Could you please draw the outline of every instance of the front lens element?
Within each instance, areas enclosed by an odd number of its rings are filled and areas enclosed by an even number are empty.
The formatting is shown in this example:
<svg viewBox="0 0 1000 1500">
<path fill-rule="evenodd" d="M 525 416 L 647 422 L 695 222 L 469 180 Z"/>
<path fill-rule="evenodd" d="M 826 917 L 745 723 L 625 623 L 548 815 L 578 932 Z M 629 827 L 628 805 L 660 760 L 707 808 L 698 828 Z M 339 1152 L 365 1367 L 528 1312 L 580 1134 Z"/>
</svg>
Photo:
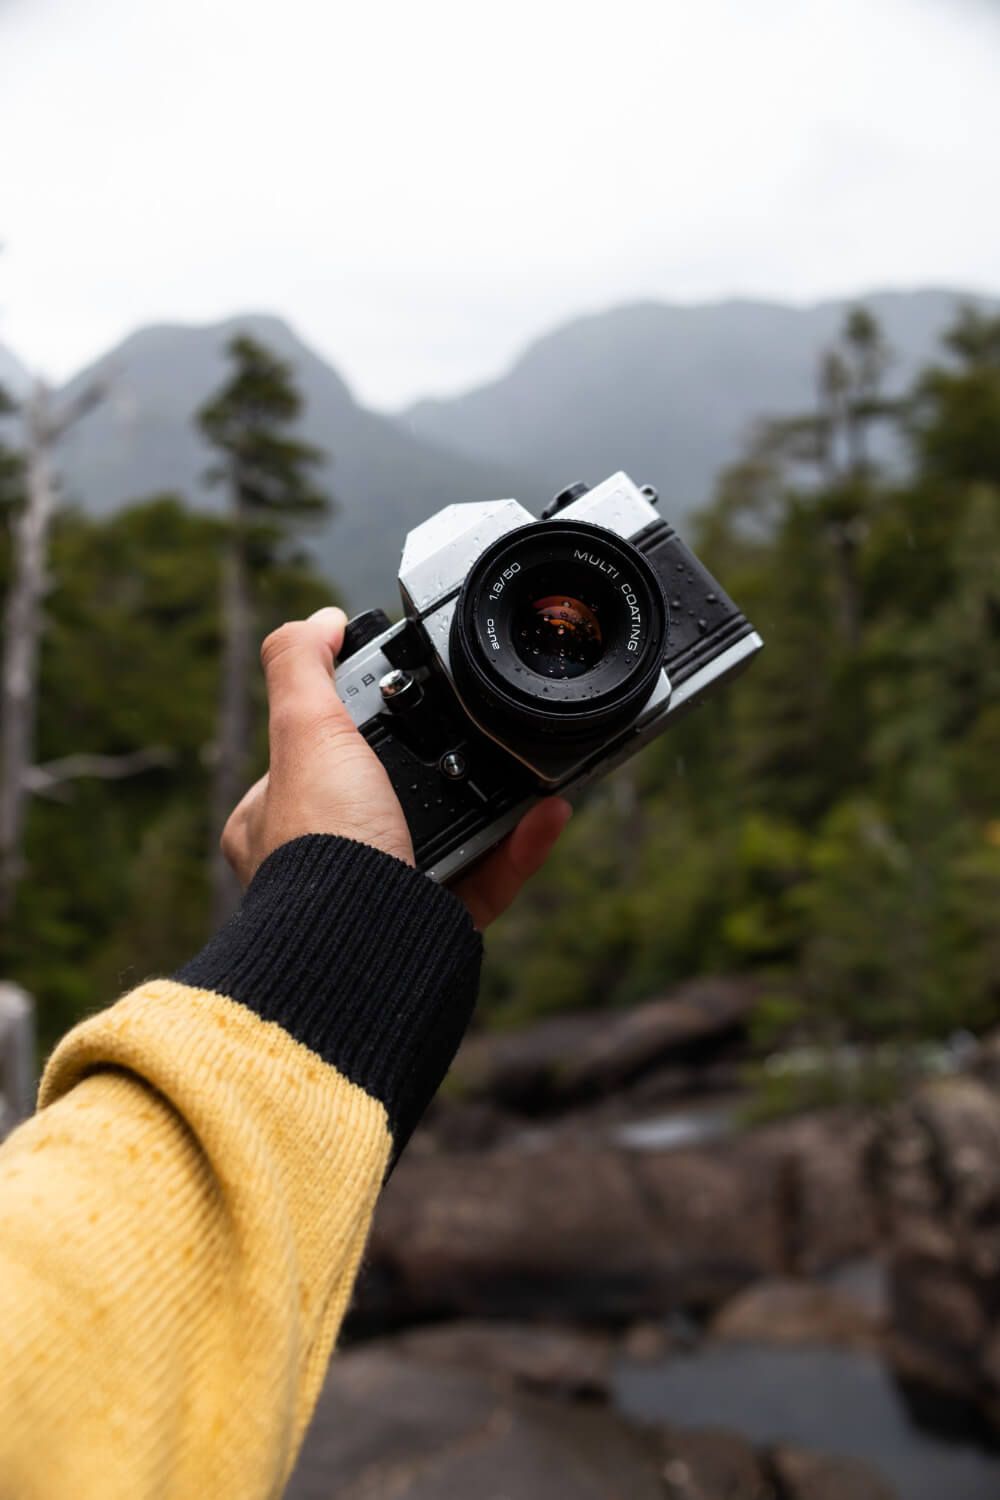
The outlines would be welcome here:
<svg viewBox="0 0 1000 1500">
<path fill-rule="evenodd" d="M 449 662 L 459 694 L 472 716 L 504 742 L 527 744 L 541 737 L 591 746 L 631 721 L 650 696 L 661 672 L 666 638 L 666 609 L 660 580 L 643 553 L 625 539 L 595 524 L 557 519 L 517 527 L 486 547 L 471 567 L 457 599 L 449 641 Z"/>
<path fill-rule="evenodd" d="M 596 609 L 577 598 L 556 594 L 525 601 L 515 609 L 512 621 L 512 643 L 521 660 L 539 674 L 552 678 L 575 678 L 592 668 L 600 661 L 604 649 L 602 632 Z"/>
</svg>

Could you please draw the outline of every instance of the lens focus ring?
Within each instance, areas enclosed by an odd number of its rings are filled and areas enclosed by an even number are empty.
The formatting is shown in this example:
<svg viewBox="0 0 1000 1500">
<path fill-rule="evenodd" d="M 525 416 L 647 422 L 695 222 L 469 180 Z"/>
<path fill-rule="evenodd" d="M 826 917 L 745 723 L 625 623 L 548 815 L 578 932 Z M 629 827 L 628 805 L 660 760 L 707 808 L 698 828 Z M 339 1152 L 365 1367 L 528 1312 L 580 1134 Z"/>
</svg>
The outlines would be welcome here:
<svg viewBox="0 0 1000 1500">
<path fill-rule="evenodd" d="M 663 660 L 666 614 L 660 582 L 645 557 L 618 535 L 587 523 L 553 520 L 516 529 L 488 548 L 471 569 L 460 595 L 452 627 L 451 658 L 456 681 L 470 711 L 488 727 L 509 735 L 554 735 L 596 739 L 631 719 L 652 692 Z"/>
</svg>

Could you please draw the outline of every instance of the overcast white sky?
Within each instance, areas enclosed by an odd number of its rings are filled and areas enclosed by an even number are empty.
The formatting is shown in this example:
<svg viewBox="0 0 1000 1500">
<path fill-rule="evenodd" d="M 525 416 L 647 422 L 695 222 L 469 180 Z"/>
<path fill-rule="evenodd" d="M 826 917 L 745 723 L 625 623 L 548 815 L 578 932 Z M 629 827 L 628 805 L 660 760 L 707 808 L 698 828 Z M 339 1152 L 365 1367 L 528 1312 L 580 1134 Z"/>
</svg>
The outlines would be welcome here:
<svg viewBox="0 0 1000 1500">
<path fill-rule="evenodd" d="M 496 372 L 533 336 L 570 314 L 640 297 L 693 300 L 756 293 L 801 300 L 871 287 L 937 283 L 1000 290 L 1000 6 L 970 0 L 456 0 L 0 0 L 0 339 L 37 367 L 62 377 L 144 321 L 204 320 L 251 308 L 285 314 L 373 404 L 395 404 L 420 394 L 451 391 Z"/>
</svg>

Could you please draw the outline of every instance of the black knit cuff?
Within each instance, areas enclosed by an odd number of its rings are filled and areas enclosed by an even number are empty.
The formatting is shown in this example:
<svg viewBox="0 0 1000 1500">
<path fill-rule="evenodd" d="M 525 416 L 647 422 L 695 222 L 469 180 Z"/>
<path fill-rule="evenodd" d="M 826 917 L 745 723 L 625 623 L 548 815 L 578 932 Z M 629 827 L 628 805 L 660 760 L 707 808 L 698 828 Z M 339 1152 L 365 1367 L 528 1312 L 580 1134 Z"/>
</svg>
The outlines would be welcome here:
<svg viewBox="0 0 1000 1500">
<path fill-rule="evenodd" d="M 235 915 L 175 977 L 183 983 L 228 996 L 285 1030 L 386 1106 L 397 1156 L 442 1080 L 468 1024 L 476 999 L 483 944 L 464 907 L 452 894 L 397 859 L 359 843 L 330 835 L 310 835 L 281 846 L 260 867 Z"/>
</svg>

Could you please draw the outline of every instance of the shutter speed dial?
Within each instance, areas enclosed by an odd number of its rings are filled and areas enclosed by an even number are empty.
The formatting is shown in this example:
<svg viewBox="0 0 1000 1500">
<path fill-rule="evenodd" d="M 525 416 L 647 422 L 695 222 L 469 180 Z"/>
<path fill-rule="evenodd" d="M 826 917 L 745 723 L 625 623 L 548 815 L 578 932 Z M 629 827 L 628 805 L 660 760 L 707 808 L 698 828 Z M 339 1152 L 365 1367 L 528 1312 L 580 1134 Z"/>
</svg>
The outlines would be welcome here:
<svg viewBox="0 0 1000 1500">
<path fill-rule="evenodd" d="M 344 662 L 364 646 L 388 630 L 391 622 L 383 609 L 373 608 L 362 612 L 349 620 L 345 629 L 343 644 L 338 657 L 339 662 Z"/>
</svg>

